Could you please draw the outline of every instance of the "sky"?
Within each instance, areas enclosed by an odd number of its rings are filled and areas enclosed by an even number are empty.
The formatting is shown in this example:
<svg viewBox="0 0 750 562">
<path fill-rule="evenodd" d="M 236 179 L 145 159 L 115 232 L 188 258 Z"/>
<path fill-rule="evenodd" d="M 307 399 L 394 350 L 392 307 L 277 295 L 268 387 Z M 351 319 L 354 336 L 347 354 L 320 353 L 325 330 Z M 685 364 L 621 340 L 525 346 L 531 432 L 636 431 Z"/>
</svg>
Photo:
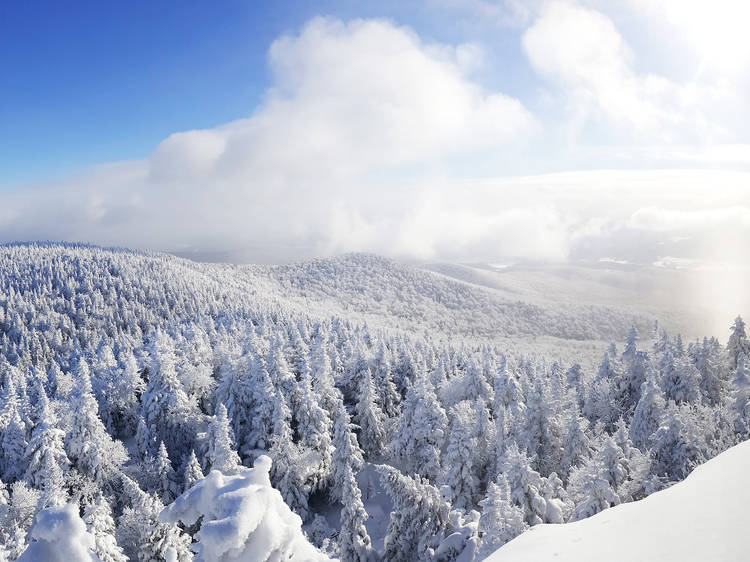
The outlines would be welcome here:
<svg viewBox="0 0 750 562">
<path fill-rule="evenodd" d="M 62 240 L 159 250 L 238 261 L 280 262 L 351 251 L 368 251 L 407 259 L 500 262 L 511 260 L 570 261 L 611 259 L 641 263 L 718 268 L 750 266 L 750 109 L 750 43 L 745 36 L 750 4 L 728 0 L 523 0 L 202 2 L 149 2 L 3 3 L 0 7 L 0 61 L 4 75 L 0 96 L 0 241 Z"/>
</svg>

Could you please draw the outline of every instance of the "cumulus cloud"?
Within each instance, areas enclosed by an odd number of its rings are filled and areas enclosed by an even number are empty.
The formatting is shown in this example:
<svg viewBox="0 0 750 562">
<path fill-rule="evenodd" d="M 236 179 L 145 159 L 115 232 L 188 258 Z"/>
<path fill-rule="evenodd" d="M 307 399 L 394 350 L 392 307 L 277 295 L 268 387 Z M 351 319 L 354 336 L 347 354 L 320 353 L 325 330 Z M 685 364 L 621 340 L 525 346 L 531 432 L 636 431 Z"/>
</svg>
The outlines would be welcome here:
<svg viewBox="0 0 750 562">
<path fill-rule="evenodd" d="M 348 251 L 371 251 L 394 256 L 427 259 L 500 261 L 507 258 L 550 260 L 614 258 L 650 262 L 665 256 L 748 260 L 747 253 L 736 249 L 716 256 L 717 238 L 750 238 L 748 227 L 750 173 L 707 171 L 582 172 L 475 180 L 458 179 L 450 167 L 458 161 L 499 160 L 532 151 L 543 135 L 539 123 L 518 100 L 484 88 L 471 77 L 488 55 L 477 45 L 428 44 L 409 29 L 385 21 L 357 20 L 350 22 L 320 18 L 272 43 L 267 57 L 273 81 L 262 103 L 249 117 L 208 130 L 178 132 L 167 138 L 144 160 L 99 166 L 80 177 L 37 188 L 4 193 L 0 213 L 0 240 L 59 239 L 210 255 L 227 260 L 280 261 Z M 542 8 L 523 39 L 536 69 L 594 103 L 603 116 L 631 110 L 651 125 L 672 119 L 669 108 L 645 90 L 644 79 L 632 70 L 629 50 L 607 17 L 576 5 L 554 3 Z M 737 144 L 728 153 L 744 158 L 746 147 Z M 596 40 L 579 38 L 588 33 Z"/>
<path fill-rule="evenodd" d="M 382 235 L 378 227 L 393 211 L 390 205 L 405 197 L 414 203 L 414 194 L 401 195 L 399 182 L 368 183 L 366 177 L 372 171 L 398 178 L 405 168 L 439 165 L 441 159 L 518 142 L 535 127 L 535 121 L 519 101 L 497 92 L 488 92 L 467 76 L 482 61 L 482 51 L 476 45 L 443 45 L 424 43 L 412 30 L 383 21 L 357 20 L 348 23 L 317 17 L 296 34 L 280 37 L 270 47 L 268 60 L 273 78 L 262 105 L 248 118 L 209 130 L 179 132 L 165 139 L 147 160 L 104 167 L 62 185 L 8 195 L 0 219 L 0 233 L 5 240 L 23 237 L 82 238 L 99 242 L 164 248 L 195 247 L 214 249 L 260 244 L 297 251 L 299 244 L 307 244 L 307 252 L 318 253 L 371 245 Z"/>
</svg>

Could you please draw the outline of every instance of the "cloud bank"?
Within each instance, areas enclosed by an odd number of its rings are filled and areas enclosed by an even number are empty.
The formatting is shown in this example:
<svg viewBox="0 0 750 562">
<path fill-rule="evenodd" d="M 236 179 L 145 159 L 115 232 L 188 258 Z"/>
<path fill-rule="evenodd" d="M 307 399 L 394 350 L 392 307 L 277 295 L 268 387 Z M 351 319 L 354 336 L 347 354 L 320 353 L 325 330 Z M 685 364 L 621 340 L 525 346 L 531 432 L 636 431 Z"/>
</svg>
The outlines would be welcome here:
<svg viewBox="0 0 750 562">
<path fill-rule="evenodd" d="M 705 260 L 748 261 L 736 243 L 715 245 L 716 239 L 750 239 L 750 174 L 744 172 L 698 171 L 585 172 L 468 180 L 459 172 L 478 160 L 496 162 L 498 168 L 546 141 L 545 125 L 518 99 L 483 88 L 474 77 L 487 55 L 477 44 L 449 45 L 425 42 L 411 30 L 385 21 L 316 18 L 296 33 L 280 37 L 270 47 L 268 58 L 272 81 L 262 104 L 249 117 L 212 129 L 173 133 L 145 160 L 104 165 L 68 181 L 5 193 L 0 208 L 0 240 L 63 239 L 204 255 L 213 253 L 234 260 L 279 261 L 350 251 L 367 251 L 419 259 L 476 260 L 530 259 L 549 260 L 616 258 L 649 262 L 668 256 Z M 530 20 L 521 40 L 530 64 L 566 100 L 562 113 L 575 123 L 604 120 L 655 143 L 688 135 L 722 134 L 704 114 L 704 102 L 715 93 L 636 71 L 631 52 L 609 17 L 572 3 L 544 3 Z M 694 147 L 674 149 L 697 162 Z M 747 155 L 744 145 L 737 144 L 727 154 Z"/>
</svg>

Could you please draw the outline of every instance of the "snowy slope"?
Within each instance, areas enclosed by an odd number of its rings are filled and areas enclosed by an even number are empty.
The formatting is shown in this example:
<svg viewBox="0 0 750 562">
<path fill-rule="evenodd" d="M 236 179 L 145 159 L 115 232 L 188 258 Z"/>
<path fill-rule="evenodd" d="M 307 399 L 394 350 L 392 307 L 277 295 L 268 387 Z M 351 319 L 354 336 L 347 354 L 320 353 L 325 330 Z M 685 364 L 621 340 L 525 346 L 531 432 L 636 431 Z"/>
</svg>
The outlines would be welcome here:
<svg viewBox="0 0 750 562">
<path fill-rule="evenodd" d="M 611 508 L 582 521 L 561 525 L 539 525 L 510 542 L 488 558 L 489 562 L 577 562 L 622 561 L 736 562 L 750 560 L 750 536 L 747 529 L 747 507 L 750 503 L 750 488 L 745 484 L 750 460 L 750 440 L 728 450 L 694 470 L 686 480 L 643 500 Z"/>
<path fill-rule="evenodd" d="M 720 333 L 740 309 L 745 311 L 750 304 L 750 299 L 734 293 L 727 285 L 727 278 L 742 278 L 741 272 L 731 272 L 698 266 L 681 268 L 660 267 L 650 264 L 631 264 L 606 261 L 559 264 L 520 263 L 501 267 L 481 264 L 454 264 L 442 263 L 426 264 L 424 268 L 448 277 L 492 289 L 505 298 L 535 303 L 544 307 L 570 303 L 575 305 L 592 304 L 623 310 L 636 310 L 650 313 L 659 319 L 659 323 L 670 332 L 679 332 L 688 339 L 708 333 Z M 728 292 L 731 296 L 728 310 L 724 310 Z"/>
<path fill-rule="evenodd" d="M 490 287 L 469 283 L 378 256 L 363 254 L 348 254 L 342 256 L 287 265 L 266 267 L 254 266 L 248 270 L 261 277 L 266 277 L 277 285 L 277 292 L 289 298 L 301 298 L 309 306 L 322 306 L 343 316 L 354 315 L 366 319 L 370 323 L 387 322 L 390 326 L 417 332 L 424 331 L 488 339 L 553 337 L 568 340 L 622 340 L 634 323 L 644 332 L 648 332 L 655 317 L 629 307 L 602 306 L 590 301 L 576 303 L 547 300 L 540 302 L 533 298 L 502 293 Z"/>
</svg>

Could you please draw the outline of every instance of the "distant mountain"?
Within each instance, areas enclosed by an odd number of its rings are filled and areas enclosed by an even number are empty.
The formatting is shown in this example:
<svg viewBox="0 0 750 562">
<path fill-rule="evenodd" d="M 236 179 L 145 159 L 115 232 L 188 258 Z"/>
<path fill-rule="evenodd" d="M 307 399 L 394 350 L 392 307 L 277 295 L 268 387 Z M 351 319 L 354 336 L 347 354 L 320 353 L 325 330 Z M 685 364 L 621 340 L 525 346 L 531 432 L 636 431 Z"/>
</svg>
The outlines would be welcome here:
<svg viewBox="0 0 750 562">
<path fill-rule="evenodd" d="M 448 336 L 480 338 L 494 340 L 508 338 L 523 339 L 549 337 L 567 340 L 623 340 L 631 326 L 635 325 L 642 333 L 648 333 L 653 325 L 654 317 L 624 306 L 619 307 L 535 299 L 529 292 L 517 296 L 478 284 L 471 279 L 448 278 L 444 275 L 377 256 L 364 254 L 349 254 L 335 258 L 319 259 L 290 265 L 270 266 L 237 266 L 236 271 L 268 279 L 278 288 L 274 292 L 298 303 L 302 302 L 311 309 L 348 316 L 353 315 L 371 322 L 420 333 L 427 331 Z"/>
</svg>

